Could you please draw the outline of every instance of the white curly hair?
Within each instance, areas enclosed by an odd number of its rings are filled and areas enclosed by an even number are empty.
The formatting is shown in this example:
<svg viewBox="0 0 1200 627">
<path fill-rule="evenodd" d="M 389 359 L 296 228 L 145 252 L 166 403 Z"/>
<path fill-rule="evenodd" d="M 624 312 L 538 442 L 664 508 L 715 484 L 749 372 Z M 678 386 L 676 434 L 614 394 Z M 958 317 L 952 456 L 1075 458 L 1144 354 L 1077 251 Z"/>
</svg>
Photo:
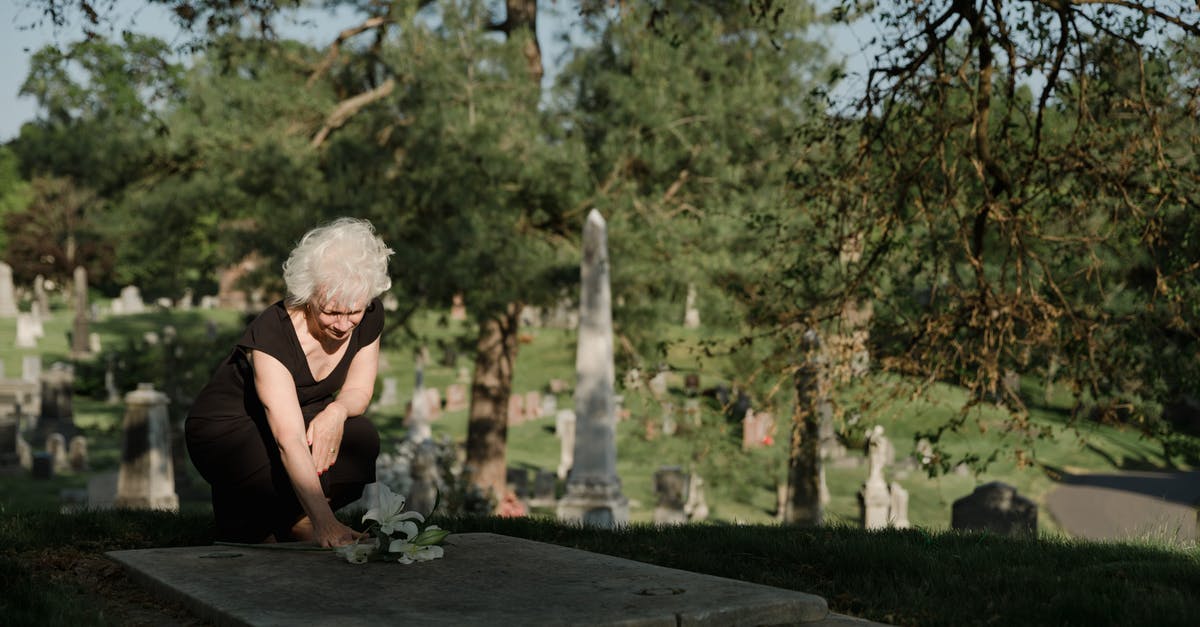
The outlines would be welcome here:
<svg viewBox="0 0 1200 627">
<path fill-rule="evenodd" d="M 334 303 L 347 307 L 364 306 L 373 298 L 389 290 L 392 283 L 387 272 L 388 257 L 395 252 L 385 245 L 368 220 L 344 217 L 308 231 L 300 240 L 283 265 L 283 277 L 288 290 L 287 304 L 292 307 L 303 307 L 319 299 L 317 304 Z"/>
</svg>

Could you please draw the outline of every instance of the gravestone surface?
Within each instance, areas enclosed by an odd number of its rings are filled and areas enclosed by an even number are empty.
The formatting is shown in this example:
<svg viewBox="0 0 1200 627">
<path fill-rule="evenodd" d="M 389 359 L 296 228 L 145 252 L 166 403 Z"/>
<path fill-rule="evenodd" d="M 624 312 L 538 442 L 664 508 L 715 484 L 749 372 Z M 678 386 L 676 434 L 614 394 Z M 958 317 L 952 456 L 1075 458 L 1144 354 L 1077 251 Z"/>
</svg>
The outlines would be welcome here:
<svg viewBox="0 0 1200 627">
<path fill-rule="evenodd" d="M 889 522 L 889 510 L 891 502 L 891 495 L 883 475 L 887 460 L 888 450 L 891 445 L 885 435 L 882 426 L 877 425 L 870 433 L 868 440 L 868 477 L 859 494 L 861 522 L 866 530 L 887 528 Z"/>
<path fill-rule="evenodd" d="M 530 506 L 539 507 L 548 507 L 553 506 L 556 502 L 557 478 L 556 473 L 538 468 L 536 472 L 530 500 Z"/>
<path fill-rule="evenodd" d="M 43 437 L 50 433 L 57 432 L 69 436 L 75 435 L 75 430 L 72 400 L 74 385 L 74 367 L 61 362 L 55 362 L 51 367 L 40 375 L 40 408 L 36 431 L 37 437 Z"/>
<path fill-rule="evenodd" d="M 952 507 L 952 521 L 951 525 L 953 529 L 987 531 L 1004 535 L 1035 535 L 1037 531 L 1037 505 L 1027 498 L 1018 495 L 1015 488 L 1001 482 L 992 482 L 976 488 L 973 493 L 955 501 Z"/>
<path fill-rule="evenodd" d="M 684 327 L 690 329 L 700 328 L 700 314 L 696 304 L 696 292 L 694 284 L 689 284 L 686 297 L 684 323 Z"/>
<path fill-rule="evenodd" d="M 616 469 L 616 427 L 617 411 L 614 397 L 615 373 L 613 349 L 612 307 L 606 221 L 594 208 L 589 212 L 583 231 L 581 270 L 581 298 L 579 312 L 575 397 L 576 413 L 574 460 L 567 481 L 566 493 L 559 502 L 557 514 L 560 520 L 571 520 L 600 527 L 616 527 L 629 521 L 628 499 L 621 492 L 621 482 Z"/>
<path fill-rule="evenodd" d="M 32 314 L 21 312 L 15 314 L 16 318 L 16 330 L 15 334 L 14 347 L 19 348 L 37 348 L 37 339 L 36 326 Z"/>
<path fill-rule="evenodd" d="M 108 552 L 108 556 L 126 567 L 134 579 L 153 592 L 179 601 L 200 617 L 221 625 L 289 626 L 304 624 L 351 626 L 404 625 L 441 626 L 547 625 L 642 626 L 806 625 L 869 624 L 831 614 L 823 598 L 809 594 L 679 570 L 522 539 L 485 533 L 451 534 L 442 559 L 406 566 L 376 562 L 358 565 L 346 563 L 327 552 L 215 546 L 165 548 Z"/>
</svg>

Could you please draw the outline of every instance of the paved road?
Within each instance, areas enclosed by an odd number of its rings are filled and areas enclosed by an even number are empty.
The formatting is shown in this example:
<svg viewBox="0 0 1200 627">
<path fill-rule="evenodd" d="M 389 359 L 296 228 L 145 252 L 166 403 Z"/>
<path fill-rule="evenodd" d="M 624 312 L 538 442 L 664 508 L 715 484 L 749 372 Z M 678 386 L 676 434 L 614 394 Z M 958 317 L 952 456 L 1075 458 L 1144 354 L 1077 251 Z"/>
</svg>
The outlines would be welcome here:
<svg viewBox="0 0 1200 627">
<path fill-rule="evenodd" d="M 1197 540 L 1198 510 L 1200 506 L 1200 471 L 1187 472 L 1124 472 L 1104 474 L 1063 475 L 1061 483 L 1046 495 L 1047 512 L 1068 532 L 1075 536 L 1093 539 L 1108 539 L 1149 538 L 1189 542 Z"/>
</svg>

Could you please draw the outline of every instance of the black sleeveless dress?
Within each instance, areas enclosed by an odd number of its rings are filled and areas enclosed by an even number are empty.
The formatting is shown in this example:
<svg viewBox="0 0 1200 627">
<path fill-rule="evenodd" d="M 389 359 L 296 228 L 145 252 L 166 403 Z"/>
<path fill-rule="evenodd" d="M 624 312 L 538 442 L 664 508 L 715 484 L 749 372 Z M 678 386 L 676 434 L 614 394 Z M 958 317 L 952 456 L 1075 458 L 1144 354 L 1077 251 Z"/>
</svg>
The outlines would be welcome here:
<svg viewBox="0 0 1200 627">
<path fill-rule="evenodd" d="M 217 540 L 259 543 L 272 533 L 279 540 L 290 539 L 290 529 L 304 514 L 281 460 L 279 448 L 270 430 L 263 405 L 256 392 L 247 350 L 259 350 L 275 358 L 289 370 L 295 383 L 305 426 L 332 401 L 345 381 L 350 364 L 359 350 L 375 341 L 382 333 L 384 314 L 380 301 L 374 298 L 368 306 L 359 325 L 354 330 L 343 358 L 327 377 L 317 382 L 309 369 L 293 325 L 282 300 L 269 307 L 250 324 L 229 357 L 220 364 L 191 407 L 184 426 L 188 454 L 197 470 L 211 486 Z M 336 461 L 320 478 L 320 484 L 334 511 L 360 498 L 365 485 L 375 481 L 375 461 L 380 448 L 378 432 L 366 417 L 348 417 Z"/>
</svg>

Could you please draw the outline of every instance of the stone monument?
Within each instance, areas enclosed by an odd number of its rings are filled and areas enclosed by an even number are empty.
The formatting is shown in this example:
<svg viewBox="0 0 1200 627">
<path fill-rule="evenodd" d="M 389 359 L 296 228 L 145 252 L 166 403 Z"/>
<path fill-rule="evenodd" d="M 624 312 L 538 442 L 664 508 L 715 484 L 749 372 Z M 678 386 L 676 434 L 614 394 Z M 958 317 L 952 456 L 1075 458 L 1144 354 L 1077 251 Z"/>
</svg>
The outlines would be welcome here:
<svg viewBox="0 0 1200 627">
<path fill-rule="evenodd" d="M 6 263 L 0 261 L 0 318 L 11 318 L 16 316 L 18 312 L 15 299 L 12 268 Z"/>
<path fill-rule="evenodd" d="M 689 283 L 687 292 L 685 308 L 684 327 L 690 329 L 700 328 L 700 315 L 699 311 L 696 307 L 696 291 L 694 285 Z"/>
<path fill-rule="evenodd" d="M 72 354 L 76 356 L 85 356 L 90 355 L 89 336 L 89 317 L 87 271 L 81 266 L 77 266 L 74 271 L 74 315 L 71 348 Z"/>
<path fill-rule="evenodd" d="M 889 444 L 882 426 L 876 425 L 868 437 L 868 477 L 859 494 L 861 518 L 864 529 L 881 529 L 888 527 L 891 498 L 883 473 L 887 462 L 887 451 Z"/>
<path fill-rule="evenodd" d="M 1019 496 L 1014 487 L 1001 482 L 991 482 L 976 488 L 973 493 L 957 500 L 952 504 L 952 529 L 984 531 L 1005 535 L 1037 535 L 1037 505 L 1027 498 Z"/>
<path fill-rule="evenodd" d="M 575 392 L 576 417 L 574 461 L 566 482 L 566 491 L 558 506 L 557 517 L 561 520 L 579 521 L 585 525 L 610 528 L 626 524 L 629 519 L 628 501 L 621 491 L 621 483 L 616 470 L 616 419 L 614 395 L 615 375 L 613 347 L 610 273 L 605 219 L 594 208 L 588 215 L 583 232 L 581 271 L 581 293 L 577 353 L 577 380 Z"/>
<path fill-rule="evenodd" d="M 575 429 L 576 417 L 574 411 L 569 409 L 557 410 L 555 422 L 555 433 L 560 442 L 560 460 L 557 470 L 557 478 L 566 479 L 573 464 L 575 443 Z"/>
<path fill-rule="evenodd" d="M 114 504 L 117 508 L 177 510 L 179 505 L 179 499 L 175 491 L 173 466 L 170 442 L 170 428 L 166 395 L 153 389 L 153 384 L 143 383 L 125 396 L 126 412 L 124 417 L 121 461 Z"/>
<path fill-rule="evenodd" d="M 424 393 L 423 378 L 424 359 L 418 355 L 416 362 L 415 384 L 407 422 L 408 426 L 407 438 L 418 444 L 432 439 L 430 408 L 428 406 L 428 396 Z"/>
</svg>

